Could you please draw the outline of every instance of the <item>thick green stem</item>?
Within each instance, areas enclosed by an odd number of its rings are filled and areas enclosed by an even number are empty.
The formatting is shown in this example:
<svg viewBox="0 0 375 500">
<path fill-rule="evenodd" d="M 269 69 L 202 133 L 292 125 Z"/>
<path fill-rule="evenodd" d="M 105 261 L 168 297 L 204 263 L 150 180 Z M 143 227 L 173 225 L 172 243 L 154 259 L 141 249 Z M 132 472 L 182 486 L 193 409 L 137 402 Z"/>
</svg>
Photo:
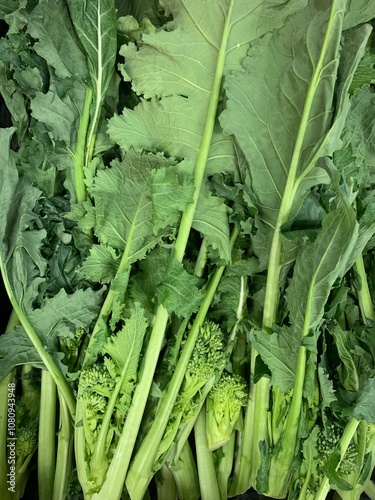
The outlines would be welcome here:
<svg viewBox="0 0 375 500">
<path fill-rule="evenodd" d="M 157 499 L 160 500 L 168 499 L 173 500 L 178 500 L 179 498 L 177 494 L 177 489 L 175 481 L 171 472 L 165 464 L 155 475 L 155 479 L 157 491 Z"/>
<path fill-rule="evenodd" d="M 364 324 L 368 324 L 367 323 L 369 319 L 373 321 L 375 320 L 375 316 L 370 292 L 366 273 L 364 265 L 363 257 L 361 254 L 357 259 L 355 263 L 355 268 L 357 272 L 360 277 L 361 283 L 361 288 L 357 291 L 362 318 Z"/>
<path fill-rule="evenodd" d="M 194 271 L 194 275 L 198 277 L 202 277 L 204 272 L 205 267 L 207 262 L 207 256 L 208 244 L 206 238 L 204 238 L 200 247 L 199 253 L 196 261 Z"/>
<path fill-rule="evenodd" d="M 92 99 L 92 90 L 87 87 L 86 92 L 84 105 L 81 116 L 77 136 L 76 148 L 74 154 L 73 166 L 74 180 L 77 202 L 81 203 L 85 201 L 87 197 L 86 186 L 84 180 L 84 166 L 87 165 L 85 158 L 86 148 L 86 137 L 87 135 L 90 117 L 90 110 Z"/>
<path fill-rule="evenodd" d="M 56 405 L 57 401 L 56 394 L 56 386 L 53 379 L 48 371 L 42 370 L 39 425 L 38 450 L 38 491 L 40 500 L 51 500 L 53 496 L 55 473 L 55 462 L 56 458 L 55 454 L 56 442 Z"/>
<path fill-rule="evenodd" d="M 235 432 L 232 432 L 230 440 L 226 443 L 218 450 L 213 453 L 218 455 L 218 465 L 216 469 L 217 478 L 220 492 L 220 500 L 227 500 L 228 496 L 228 482 L 232 471 L 234 455 L 235 441 Z"/>
<path fill-rule="evenodd" d="M 222 266 L 217 268 L 209 283 L 203 302 L 196 317 L 180 357 L 175 371 L 160 405 L 157 416 L 142 443 L 132 463 L 127 476 L 126 485 L 133 500 L 141 499 L 143 494 L 153 476 L 152 469 L 156 456 L 159 445 L 162 439 L 177 397 L 179 390 L 184 378 L 187 366 L 197 338 L 199 330 L 203 323 L 225 268 L 226 267 Z"/>
<path fill-rule="evenodd" d="M 280 207 L 274 230 L 271 246 L 267 277 L 262 329 L 271 334 L 273 326 L 276 321 L 279 299 L 280 274 L 282 266 L 281 261 L 282 244 L 281 237 L 281 227 L 288 221 L 297 190 L 306 173 L 316 162 L 311 162 L 300 176 L 298 171 L 305 138 L 309 123 L 310 114 L 321 78 L 327 52 L 331 43 L 330 39 L 333 25 L 337 12 L 337 1 L 333 0 L 329 19 L 319 58 L 317 63 L 307 92 L 298 132 L 295 143 Z M 252 484 L 256 486 L 256 479 L 262 460 L 259 444 L 268 440 L 268 416 L 270 395 L 268 385 L 262 380 L 256 384 L 253 399 L 254 404 L 247 409 L 252 417 L 253 433 L 253 440 L 251 466 Z M 279 484 L 272 486 L 278 488 Z M 267 493 L 273 496 L 272 492 Z"/>
<path fill-rule="evenodd" d="M 175 463 L 170 468 L 174 478 L 178 493 L 178 500 L 199 500 L 200 494 L 198 476 L 195 459 L 188 441 L 186 441 Z"/>
<path fill-rule="evenodd" d="M 64 397 L 58 392 L 59 401 L 60 419 L 57 444 L 57 451 L 55 475 L 52 500 L 63 500 L 67 498 L 67 490 L 73 462 L 73 427 L 69 412 Z"/>
<path fill-rule="evenodd" d="M 213 456 L 212 452 L 209 450 L 207 441 L 206 430 L 206 410 L 205 406 L 201 409 L 194 428 L 197 461 L 199 481 L 201 494 L 201 500 L 209 500 L 220 499 L 220 492 L 216 474 Z"/>
<path fill-rule="evenodd" d="M 278 445 L 278 449 L 272 457 L 271 462 L 269 479 L 270 483 L 269 488 L 272 492 L 272 496 L 276 498 L 284 498 L 286 494 L 288 485 L 292 470 L 291 468 L 294 457 L 301 410 L 305 374 L 306 358 L 306 348 L 302 345 L 299 350 L 292 401 L 289 410 L 285 423 L 283 432 Z"/>
<path fill-rule="evenodd" d="M 71 416 L 74 417 L 75 409 L 75 398 L 71 388 L 52 357 L 46 350 L 44 345 L 34 328 L 23 311 L 14 294 L 5 269 L 3 261 L 0 260 L 0 268 L 3 279 L 4 285 L 14 311 L 32 343 L 40 356 L 44 364 L 66 401 Z"/>
</svg>

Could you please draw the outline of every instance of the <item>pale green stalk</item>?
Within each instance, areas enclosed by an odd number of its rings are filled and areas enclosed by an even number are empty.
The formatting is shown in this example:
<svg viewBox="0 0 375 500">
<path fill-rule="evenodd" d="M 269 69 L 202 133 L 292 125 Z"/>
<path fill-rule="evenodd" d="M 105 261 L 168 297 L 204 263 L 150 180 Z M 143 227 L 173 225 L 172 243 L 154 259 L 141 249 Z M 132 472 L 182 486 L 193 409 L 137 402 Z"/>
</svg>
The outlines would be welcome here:
<svg viewBox="0 0 375 500">
<path fill-rule="evenodd" d="M 231 435 L 230 440 L 227 442 L 220 448 L 213 453 L 219 455 L 219 462 L 216 468 L 216 472 L 220 493 L 220 500 L 227 500 L 228 496 L 228 483 L 232 470 L 234 457 L 235 443 L 235 438 L 236 434 L 234 430 Z"/>
<path fill-rule="evenodd" d="M 306 97 L 296 140 L 293 151 L 286 182 L 272 239 L 267 276 L 262 329 L 270 334 L 276 321 L 279 301 L 279 288 L 280 284 L 282 241 L 281 236 L 281 228 L 288 221 L 297 189 L 308 171 L 314 166 L 317 158 L 314 158 L 298 178 L 299 164 L 304 145 L 304 141 L 309 123 L 310 114 L 324 67 L 324 61 L 329 47 L 331 30 L 336 14 L 336 8 L 337 0 L 332 1 L 331 13 L 319 58 L 313 73 Z M 252 484 L 256 487 L 256 479 L 262 460 L 259 444 L 264 441 L 272 441 L 272 437 L 268 435 L 268 422 L 269 400 L 270 396 L 268 379 L 263 378 L 256 385 L 250 400 L 250 404 L 247 411 L 250 412 L 248 420 L 252 422 L 253 427 L 252 436 L 252 448 L 250 464 L 250 469 L 240 471 L 240 476 L 244 477 L 251 472 Z M 269 485 L 268 495 L 273 496 L 280 488 L 280 484 Z M 302 363 L 305 355 L 303 347 L 300 354 L 299 369 L 299 374 L 303 375 Z M 251 356 L 254 361 L 256 353 Z M 243 465 L 248 466 L 247 460 Z"/>
<path fill-rule="evenodd" d="M 178 459 L 174 462 L 172 466 L 169 466 L 172 474 L 174 478 L 178 493 L 178 500 L 199 500 L 200 494 L 198 476 L 195 459 L 190 446 L 189 441 L 186 441 L 179 454 Z M 163 500 L 162 496 L 159 500 Z"/>
<path fill-rule="evenodd" d="M 155 476 L 155 480 L 157 491 L 157 499 L 160 500 L 168 499 L 171 500 L 180 500 L 177 494 L 177 490 L 175 481 L 171 471 L 170 471 L 166 465 L 163 465 L 161 469 L 157 472 Z"/>
<path fill-rule="evenodd" d="M 209 450 L 207 441 L 206 430 L 206 407 L 204 406 L 201 410 L 195 424 L 194 430 L 196 450 L 198 473 L 201 496 L 201 500 L 218 500 L 221 498 L 216 473 L 212 451 Z"/>
<path fill-rule="evenodd" d="M 356 260 L 355 264 L 355 268 L 357 272 L 360 277 L 361 283 L 361 289 L 357 291 L 362 318 L 364 324 L 368 324 L 368 320 L 375 321 L 375 315 L 372 303 L 372 300 L 370 292 L 366 273 L 364 265 L 363 257 L 361 254 Z"/>
<path fill-rule="evenodd" d="M 73 163 L 74 180 L 77 202 L 80 203 L 86 201 L 87 195 L 84 173 L 84 166 L 88 164 L 85 162 L 86 140 L 90 117 L 90 110 L 92 99 L 92 92 L 90 88 L 86 88 L 86 92 L 84 105 L 80 119 L 80 122 L 77 134 L 77 139 Z"/>
<path fill-rule="evenodd" d="M 56 394 L 56 386 L 52 377 L 48 371 L 42 369 L 41 382 L 40 411 L 39 420 L 38 451 L 38 486 L 39 500 L 51 500 L 53 496 L 55 473 L 55 465 L 56 457 L 55 453 L 56 445 L 56 405 L 57 401 Z"/>
<path fill-rule="evenodd" d="M 57 451 L 54 484 L 52 500 L 65 500 L 67 497 L 67 490 L 73 463 L 73 428 L 70 416 L 65 400 L 62 395 L 58 392 L 59 402 L 59 420 L 60 420 L 58 433 L 57 434 Z"/>
</svg>

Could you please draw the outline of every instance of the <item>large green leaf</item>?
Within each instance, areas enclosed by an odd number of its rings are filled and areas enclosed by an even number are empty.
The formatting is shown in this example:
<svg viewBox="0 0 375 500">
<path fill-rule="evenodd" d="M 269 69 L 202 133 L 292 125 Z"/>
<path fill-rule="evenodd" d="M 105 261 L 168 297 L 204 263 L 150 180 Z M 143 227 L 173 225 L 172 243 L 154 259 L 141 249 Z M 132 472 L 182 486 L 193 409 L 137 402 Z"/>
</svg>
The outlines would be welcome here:
<svg viewBox="0 0 375 500">
<path fill-rule="evenodd" d="M 167 173 L 167 167 L 176 163 L 160 155 L 140 154 L 130 150 L 123 161 L 114 160 L 112 167 L 104 170 L 99 170 L 89 191 L 95 206 L 88 208 L 94 216 L 90 218 L 95 234 L 103 248 L 93 246 L 91 253 L 83 270 L 86 275 L 92 278 L 97 272 L 99 281 L 108 281 L 108 277 L 112 276 L 116 267 L 116 256 L 110 248 L 115 249 L 120 253 L 126 253 L 127 263 L 125 267 L 137 260 L 144 258 L 148 250 L 154 247 L 160 240 L 163 228 L 179 216 L 179 211 L 184 210 L 191 200 L 191 191 L 181 192 L 186 186 L 178 182 L 178 176 Z M 164 186 L 160 184 L 160 175 L 165 176 L 171 184 Z M 182 196 L 176 197 L 173 193 L 173 189 Z M 100 265 L 96 270 L 93 265 Z M 109 271 L 104 271 L 107 266 Z"/>
<path fill-rule="evenodd" d="M 272 6 L 260 0 L 256 0 L 250 4 L 245 0 L 221 0 L 217 2 L 194 0 L 187 3 L 180 0 L 170 0 L 161 2 L 167 13 L 174 17 L 163 29 L 151 34 L 144 34 L 140 47 L 130 44 L 122 47 L 121 53 L 125 58 L 125 63 L 122 67 L 124 78 L 132 80 L 133 89 L 145 98 L 133 111 L 126 109 L 121 117 L 114 117 L 109 124 L 109 133 L 126 151 L 130 147 L 163 150 L 171 155 L 184 160 L 190 168 L 195 164 L 201 146 L 212 91 L 217 92 L 222 74 L 226 74 L 240 67 L 240 62 L 246 53 L 248 42 L 283 24 L 285 17 L 303 6 L 304 1 L 273 2 Z M 213 137 L 206 167 L 223 171 L 234 170 L 235 158 L 231 141 L 216 130 Z M 224 67 L 218 57 L 222 41 L 228 36 L 225 54 L 226 60 Z M 217 67 L 222 68 L 217 75 Z"/>
<path fill-rule="evenodd" d="M 18 7 L 18 1 L 16 0 L 3 0 L 0 7 L 0 18 L 3 19 L 5 18 L 3 17 L 15 11 Z"/>
<path fill-rule="evenodd" d="M 86 144 L 91 145 L 94 138 L 97 132 L 98 124 L 101 114 L 101 108 L 108 88 L 113 77 L 117 48 L 116 13 L 114 0 L 67 0 L 70 14 L 76 32 L 86 52 L 87 64 L 94 98 L 93 101 L 91 121 Z"/>
<path fill-rule="evenodd" d="M 67 146 L 71 148 L 71 140 L 72 130 L 75 119 L 75 115 L 72 108 L 72 104 L 69 97 L 65 97 L 64 100 L 60 99 L 57 93 L 50 91 L 46 94 L 39 91 L 31 103 L 32 116 L 40 122 L 45 124 L 48 131 L 50 131 L 54 139 L 58 141 L 64 141 Z"/>
<path fill-rule="evenodd" d="M 47 2 L 40 2 L 31 12 L 27 28 L 27 32 L 35 39 L 34 49 L 39 55 L 45 59 L 49 66 L 53 68 L 59 78 L 77 77 L 88 78 L 88 71 L 83 52 L 79 48 L 65 1 L 61 0 L 50 0 Z"/>
<path fill-rule="evenodd" d="M 234 135 L 248 162 L 251 181 L 251 197 L 258 210 L 259 239 L 265 240 L 297 213 L 306 195 L 314 185 L 328 182 L 328 175 L 315 165 L 318 158 L 330 154 L 341 145 L 339 139 L 350 104 L 347 92 L 354 70 L 362 54 L 370 31 L 366 28 L 360 31 L 353 47 L 346 56 L 344 67 L 340 71 L 339 97 L 334 96 L 337 80 L 343 16 L 346 0 L 322 1 L 315 0 L 305 9 L 290 17 L 283 28 L 254 42 L 243 64 L 244 70 L 226 78 L 225 86 L 228 98 L 227 108 L 222 114 L 220 120 L 225 132 Z M 337 111 L 333 111 L 333 100 L 337 98 Z"/>
</svg>

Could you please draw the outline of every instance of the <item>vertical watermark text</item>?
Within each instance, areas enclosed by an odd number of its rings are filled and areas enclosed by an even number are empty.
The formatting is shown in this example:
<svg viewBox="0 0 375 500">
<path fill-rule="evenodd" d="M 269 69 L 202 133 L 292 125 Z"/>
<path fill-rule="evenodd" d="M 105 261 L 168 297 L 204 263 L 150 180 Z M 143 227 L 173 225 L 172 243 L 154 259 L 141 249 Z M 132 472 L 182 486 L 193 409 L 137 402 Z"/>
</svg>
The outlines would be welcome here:
<svg viewBox="0 0 375 500">
<path fill-rule="evenodd" d="M 16 393 L 15 395 L 16 387 L 16 383 L 8 383 L 8 399 L 7 422 L 7 444 L 9 472 L 7 473 L 7 477 L 8 491 L 15 493 L 16 487 Z"/>
</svg>

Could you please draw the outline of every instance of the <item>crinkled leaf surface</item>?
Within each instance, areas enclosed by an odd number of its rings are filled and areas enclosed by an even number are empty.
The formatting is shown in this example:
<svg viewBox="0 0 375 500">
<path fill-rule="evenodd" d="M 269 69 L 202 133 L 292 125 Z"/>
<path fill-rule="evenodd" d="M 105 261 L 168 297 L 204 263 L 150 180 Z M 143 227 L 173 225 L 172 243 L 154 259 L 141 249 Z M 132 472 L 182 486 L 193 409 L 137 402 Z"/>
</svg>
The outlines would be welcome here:
<svg viewBox="0 0 375 500">
<path fill-rule="evenodd" d="M 344 388 L 350 391 L 357 391 L 359 388 L 359 376 L 355 361 L 352 355 L 353 342 L 350 338 L 355 336 L 350 332 L 342 330 L 338 324 L 333 324 L 328 327 L 329 331 L 334 338 L 336 346 L 341 363 L 338 369 L 338 373 L 340 381 Z"/>
<path fill-rule="evenodd" d="M 40 308 L 34 310 L 29 303 L 25 308 L 27 315 L 38 334 L 45 344 L 46 348 L 52 350 L 55 346 L 57 336 L 66 337 L 70 337 L 74 333 L 76 329 L 81 328 L 88 330 L 93 320 L 95 320 L 99 312 L 102 300 L 102 293 L 89 289 L 84 290 L 78 290 L 72 294 L 68 294 L 63 290 L 53 297 L 45 300 Z"/>
<path fill-rule="evenodd" d="M 338 277 L 342 276 L 346 268 L 346 263 L 350 255 L 358 235 L 358 225 L 355 219 L 355 214 L 351 207 L 343 206 L 331 212 L 324 218 L 321 232 L 314 243 L 307 245 L 299 255 L 297 259 L 291 283 L 287 290 L 287 299 L 290 311 L 290 321 L 301 335 L 306 336 L 317 327 L 324 313 L 324 306 L 327 301 L 332 286 Z"/>
<path fill-rule="evenodd" d="M 164 28 L 155 33 L 143 35 L 140 47 L 131 44 L 122 47 L 121 52 L 126 61 L 122 68 L 125 79 L 131 79 L 134 90 L 145 98 L 133 111 L 125 110 L 121 117 L 114 117 L 109 124 L 109 135 L 126 150 L 130 147 L 162 150 L 173 156 L 184 160 L 190 169 L 195 164 L 202 140 L 211 93 L 213 88 L 217 61 L 225 24 L 227 20 L 230 32 L 226 52 L 224 74 L 239 66 L 239 62 L 245 55 L 248 42 L 283 24 L 285 17 L 303 6 L 304 1 L 274 2 L 271 6 L 260 0 L 256 0 L 250 4 L 245 0 L 230 1 L 222 0 L 215 2 L 194 0 L 188 3 L 180 0 L 168 0 L 161 3 L 167 13 L 174 17 Z M 235 160 L 232 142 L 217 130 L 214 135 L 208 160 L 209 165 L 212 157 L 228 171 L 234 171 Z"/>
<path fill-rule="evenodd" d="M 63 100 L 54 92 L 49 91 L 46 95 L 40 92 L 39 91 L 31 104 L 32 116 L 46 125 L 47 129 L 53 133 L 53 137 L 57 140 L 64 141 L 67 146 L 71 146 L 71 130 L 75 120 L 75 116 L 72 109 L 72 104 L 69 97 Z"/>
<path fill-rule="evenodd" d="M 353 94 L 364 86 L 368 86 L 375 83 L 375 54 L 368 51 L 365 55 L 361 61 L 355 74 L 354 75 L 350 90 Z"/>
<path fill-rule="evenodd" d="M 202 294 L 196 286 L 197 278 L 189 274 L 185 269 L 182 263 L 179 263 L 176 259 L 172 258 L 169 263 L 162 284 L 157 289 L 157 295 L 158 299 L 170 313 L 173 312 L 180 317 L 189 317 L 192 313 L 196 311 L 201 300 Z"/>
<path fill-rule="evenodd" d="M 356 51 L 350 51 L 347 62 L 340 75 L 341 83 L 337 109 L 335 117 L 332 108 L 337 75 L 343 15 L 345 11 L 345 0 L 341 0 L 334 3 L 327 1 L 312 1 L 307 8 L 290 17 L 283 28 L 254 42 L 243 64 L 244 70 L 226 78 L 225 86 L 228 98 L 227 109 L 221 114 L 220 121 L 226 133 L 234 135 L 249 164 L 252 200 L 258 211 L 259 236 L 265 249 L 271 243 L 266 234 L 272 233 L 279 215 L 279 210 L 284 196 L 291 200 L 290 214 L 283 214 L 284 218 L 296 215 L 306 195 L 314 185 L 328 182 L 327 174 L 315 166 L 316 160 L 320 157 L 331 153 L 340 146 L 339 138 L 349 106 L 346 94 L 354 69 L 364 51 L 364 45 L 369 33 L 361 32 L 356 41 Z M 331 6 L 334 10 L 328 28 L 327 24 L 331 14 Z M 287 176 L 290 182 L 285 193 Z M 325 35 L 328 44 L 322 46 Z"/>
<path fill-rule="evenodd" d="M 48 65 L 54 68 L 56 75 L 60 78 L 66 78 L 76 76 L 83 78 L 88 78 L 88 71 L 84 55 L 77 42 L 65 0 L 50 0 L 47 2 L 41 2 L 32 10 L 28 24 L 27 31 L 37 42 L 34 44 L 34 48 L 37 53 L 47 61 Z"/>
<path fill-rule="evenodd" d="M 164 280 L 168 263 L 170 256 L 170 251 L 166 248 L 158 246 L 151 251 L 147 259 L 145 259 L 139 263 L 140 271 L 133 278 L 129 288 L 129 292 L 133 300 L 140 303 L 147 313 L 152 317 L 152 315 L 156 306 L 155 296 L 157 288 Z"/>
<path fill-rule="evenodd" d="M 142 308 L 136 305 L 132 312 L 130 317 L 125 321 L 125 325 L 117 334 L 110 337 L 103 349 L 103 353 L 109 355 L 115 362 L 120 372 L 125 371 L 125 379 L 130 380 L 136 380 L 137 376 L 138 362 L 143 343 L 143 339 L 148 325 Z"/>
<path fill-rule="evenodd" d="M 276 331 L 270 335 L 261 331 L 253 332 L 251 335 L 252 344 L 260 355 L 269 368 L 272 374 L 272 384 L 278 387 L 284 392 L 291 390 L 294 386 L 300 340 L 296 331 L 291 327 L 282 326 L 284 327 L 276 327 Z"/>
<path fill-rule="evenodd" d="M 89 221 L 94 224 L 94 231 L 101 244 L 107 248 L 93 248 L 87 263 L 84 267 L 92 278 L 96 272 L 101 282 L 113 273 L 115 262 L 112 256 L 109 261 L 109 246 L 121 253 L 126 252 L 126 256 L 128 265 L 144 257 L 149 249 L 153 248 L 160 240 L 161 236 L 160 228 L 165 227 L 178 216 L 180 210 L 184 210 L 191 200 L 189 192 L 177 198 L 170 192 L 168 204 L 161 194 L 172 187 L 161 187 L 158 178 L 158 168 L 163 169 L 175 164 L 173 160 L 167 160 L 163 155 L 139 154 L 132 150 L 127 153 L 123 161 L 115 160 L 110 168 L 98 171 L 90 190 L 94 203 L 94 207 L 89 207 L 90 213 Z M 178 193 L 183 186 L 177 183 L 176 176 L 173 181 Z M 93 261 L 102 266 L 100 270 L 93 269 Z M 104 270 L 107 263 L 110 267 L 106 274 Z M 154 223 L 155 219 L 158 231 L 154 232 Z"/>
<path fill-rule="evenodd" d="M 152 197 L 154 225 L 154 232 L 156 233 L 167 226 L 172 226 L 178 221 L 180 214 L 193 200 L 193 196 L 195 188 L 193 178 L 187 179 L 180 182 L 177 173 L 173 171 L 173 167 L 166 168 L 154 169 L 151 173 Z"/>
<path fill-rule="evenodd" d="M 228 264 L 231 259 L 231 254 L 228 216 L 229 210 L 223 199 L 212 195 L 207 188 L 203 187 L 194 216 L 192 227 L 201 233 L 205 237 L 208 244 L 213 248 L 218 250 L 220 258 Z"/>
<path fill-rule="evenodd" d="M 18 327 L 13 330 L 5 333 L 0 336 L 0 381 L 16 366 L 26 364 L 39 364 L 43 367 L 43 363 L 38 353 L 22 327 Z"/>
<path fill-rule="evenodd" d="M 336 401 L 336 398 L 332 380 L 330 380 L 329 376 L 321 365 L 318 368 L 318 377 L 321 397 L 322 403 L 323 408 L 329 407 L 332 402 Z"/>
<path fill-rule="evenodd" d="M 367 87 L 355 93 L 351 100 L 351 106 L 342 135 L 343 147 L 334 154 L 334 162 L 337 167 L 344 176 L 353 178 L 359 186 L 371 184 L 375 181 L 375 147 L 372 138 L 375 133 L 375 124 L 373 119 L 373 115 L 375 107 L 375 94 L 372 89 Z"/>
<path fill-rule="evenodd" d="M 119 258 L 114 249 L 108 245 L 102 244 L 94 244 L 90 249 L 90 254 L 85 261 L 81 269 L 81 271 L 86 278 L 95 282 L 106 283 L 110 283 L 115 276 L 119 265 Z"/>
</svg>

